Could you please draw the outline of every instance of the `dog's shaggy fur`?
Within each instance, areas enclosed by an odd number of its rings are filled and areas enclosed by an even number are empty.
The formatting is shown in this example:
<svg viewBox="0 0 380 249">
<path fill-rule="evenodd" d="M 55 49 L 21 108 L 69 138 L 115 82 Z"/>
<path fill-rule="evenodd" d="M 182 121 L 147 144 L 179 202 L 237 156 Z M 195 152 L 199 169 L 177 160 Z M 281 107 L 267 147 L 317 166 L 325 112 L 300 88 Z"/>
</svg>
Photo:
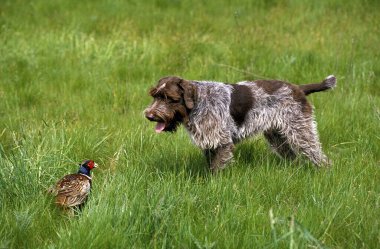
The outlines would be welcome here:
<svg viewBox="0 0 380 249">
<path fill-rule="evenodd" d="M 173 76 L 161 78 L 156 86 L 150 90 L 150 94 L 154 99 L 153 104 L 144 111 L 146 118 L 157 123 L 156 132 L 168 131 L 174 132 L 179 124 L 183 123 L 195 144 L 203 150 L 212 171 L 216 171 L 224 167 L 233 157 L 234 144 L 245 138 L 258 134 L 263 133 L 273 150 L 279 155 L 285 158 L 294 159 L 297 153 L 301 153 L 310 159 L 316 166 L 328 165 L 329 161 L 322 151 L 313 117 L 313 109 L 306 98 L 308 94 L 333 88 L 336 84 L 336 78 L 332 76 L 327 77 L 323 82 L 304 85 L 296 85 L 281 81 L 273 80 L 259 80 L 250 82 L 246 81 L 235 84 L 227 84 L 218 82 L 198 81 L 192 81 Z"/>
</svg>

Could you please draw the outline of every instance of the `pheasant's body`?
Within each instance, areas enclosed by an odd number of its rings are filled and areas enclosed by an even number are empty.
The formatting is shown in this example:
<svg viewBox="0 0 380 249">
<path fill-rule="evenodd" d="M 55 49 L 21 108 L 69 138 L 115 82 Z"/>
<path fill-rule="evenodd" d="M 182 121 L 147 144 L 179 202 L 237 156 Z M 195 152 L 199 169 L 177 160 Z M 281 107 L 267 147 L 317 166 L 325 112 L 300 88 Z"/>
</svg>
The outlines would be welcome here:
<svg viewBox="0 0 380 249">
<path fill-rule="evenodd" d="M 66 175 L 56 183 L 50 191 L 56 195 L 55 203 L 64 208 L 77 207 L 81 207 L 86 201 L 89 195 L 91 188 L 91 180 L 90 171 L 98 165 L 91 160 L 85 160 L 80 166 L 78 173 Z"/>
<path fill-rule="evenodd" d="M 91 179 L 89 176 L 82 174 L 79 173 L 67 175 L 57 182 L 55 187 L 56 191 L 56 204 L 67 207 L 74 207 L 83 204 L 86 200 L 90 192 L 91 188 Z"/>
</svg>

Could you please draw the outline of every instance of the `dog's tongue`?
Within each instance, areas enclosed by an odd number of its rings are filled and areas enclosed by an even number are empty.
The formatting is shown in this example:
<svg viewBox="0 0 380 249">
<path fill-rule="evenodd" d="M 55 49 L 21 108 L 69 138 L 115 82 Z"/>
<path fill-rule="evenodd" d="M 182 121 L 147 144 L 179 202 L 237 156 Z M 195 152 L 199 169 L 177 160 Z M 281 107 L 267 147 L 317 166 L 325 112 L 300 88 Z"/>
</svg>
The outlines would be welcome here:
<svg viewBox="0 0 380 249">
<path fill-rule="evenodd" d="M 156 133 L 158 133 L 162 132 L 165 128 L 165 123 L 159 122 L 158 122 L 155 128 Z"/>
</svg>

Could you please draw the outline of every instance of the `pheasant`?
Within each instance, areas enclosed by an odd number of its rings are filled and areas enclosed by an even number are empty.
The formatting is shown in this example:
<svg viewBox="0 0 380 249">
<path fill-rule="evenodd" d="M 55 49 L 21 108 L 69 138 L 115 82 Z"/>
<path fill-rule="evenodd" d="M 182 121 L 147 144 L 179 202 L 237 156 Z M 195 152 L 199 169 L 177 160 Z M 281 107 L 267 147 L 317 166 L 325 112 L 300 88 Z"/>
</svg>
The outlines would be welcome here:
<svg viewBox="0 0 380 249">
<path fill-rule="evenodd" d="M 65 176 L 56 183 L 50 190 L 56 197 L 55 202 L 57 205 L 66 209 L 77 208 L 81 208 L 86 201 L 91 189 L 91 184 L 92 179 L 90 174 L 91 170 L 97 167 L 97 164 L 92 160 L 84 160 L 80 165 L 79 171 L 74 174 L 70 174 Z"/>
</svg>

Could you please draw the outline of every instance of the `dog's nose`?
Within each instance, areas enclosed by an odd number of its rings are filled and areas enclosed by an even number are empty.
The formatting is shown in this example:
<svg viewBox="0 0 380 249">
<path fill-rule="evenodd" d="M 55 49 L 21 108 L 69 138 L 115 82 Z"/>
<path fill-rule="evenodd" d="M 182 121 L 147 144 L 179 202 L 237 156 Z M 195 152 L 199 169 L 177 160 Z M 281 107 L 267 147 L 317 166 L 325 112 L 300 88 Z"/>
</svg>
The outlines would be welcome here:
<svg viewBox="0 0 380 249">
<path fill-rule="evenodd" d="M 146 115 L 145 115 L 148 120 L 153 121 L 154 121 L 155 117 L 152 113 L 146 113 Z"/>
</svg>

